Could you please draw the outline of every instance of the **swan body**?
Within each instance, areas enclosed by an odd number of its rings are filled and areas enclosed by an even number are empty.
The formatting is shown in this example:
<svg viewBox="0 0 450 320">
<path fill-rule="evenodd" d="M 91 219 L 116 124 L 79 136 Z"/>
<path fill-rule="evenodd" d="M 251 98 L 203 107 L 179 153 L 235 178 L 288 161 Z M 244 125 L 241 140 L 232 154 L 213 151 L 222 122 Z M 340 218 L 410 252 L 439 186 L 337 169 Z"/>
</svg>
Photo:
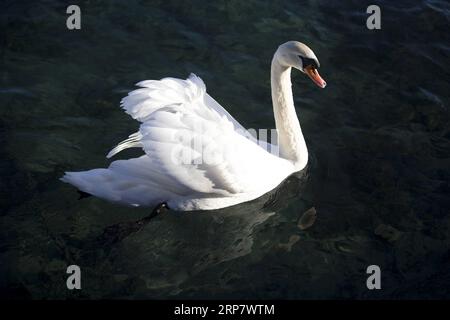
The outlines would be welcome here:
<svg viewBox="0 0 450 320">
<path fill-rule="evenodd" d="M 325 83 L 317 73 L 318 61 L 312 50 L 300 42 L 290 41 L 280 46 L 274 56 L 271 68 L 272 100 L 279 140 L 279 155 L 275 154 L 266 148 L 274 146 L 255 139 L 223 108 L 207 93 L 205 85 L 200 78 L 192 73 L 186 80 L 173 78 L 143 81 L 136 84 L 141 88 L 131 92 L 120 103 L 126 113 L 141 123 L 139 130 L 114 148 L 106 157 L 110 158 L 125 148 L 141 147 L 145 154 L 137 158 L 113 161 L 109 167 L 79 172 L 66 172 L 61 180 L 73 185 L 82 191 L 107 200 L 133 206 L 145 206 L 154 207 L 165 202 L 171 209 L 183 211 L 219 209 L 255 199 L 275 188 L 289 175 L 304 168 L 309 160 L 305 142 L 293 103 L 290 75 L 292 66 L 308 74 L 319 86 L 324 87 Z"/>
</svg>

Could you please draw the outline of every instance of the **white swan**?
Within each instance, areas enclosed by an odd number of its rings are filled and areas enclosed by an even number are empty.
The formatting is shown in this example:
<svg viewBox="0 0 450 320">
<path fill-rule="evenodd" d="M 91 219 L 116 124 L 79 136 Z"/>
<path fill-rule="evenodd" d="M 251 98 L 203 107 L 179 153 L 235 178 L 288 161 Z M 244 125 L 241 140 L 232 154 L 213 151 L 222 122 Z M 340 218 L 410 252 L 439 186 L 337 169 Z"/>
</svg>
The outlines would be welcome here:
<svg viewBox="0 0 450 320">
<path fill-rule="evenodd" d="M 272 154 L 258 144 L 256 140 L 248 139 L 248 133 L 231 115 L 206 93 L 205 85 L 200 78 L 192 74 L 185 80 L 173 78 L 144 81 L 136 84 L 142 88 L 132 91 L 120 102 L 125 112 L 141 123 L 139 131 L 118 145 L 108 154 L 108 158 L 126 148 L 141 147 L 146 154 L 138 158 L 113 161 L 107 169 L 96 169 L 80 172 L 66 172 L 61 180 L 75 186 L 82 191 L 106 200 L 134 206 L 156 206 L 165 202 L 170 209 L 184 211 L 217 209 L 255 199 L 278 186 L 289 175 L 304 168 L 308 160 L 308 151 L 294 107 L 290 76 L 292 67 L 304 72 L 320 87 L 324 88 L 326 84 L 317 71 L 319 62 L 312 50 L 303 43 L 292 41 L 280 45 L 272 60 L 271 73 L 272 101 L 279 141 L 279 156 Z"/>
</svg>

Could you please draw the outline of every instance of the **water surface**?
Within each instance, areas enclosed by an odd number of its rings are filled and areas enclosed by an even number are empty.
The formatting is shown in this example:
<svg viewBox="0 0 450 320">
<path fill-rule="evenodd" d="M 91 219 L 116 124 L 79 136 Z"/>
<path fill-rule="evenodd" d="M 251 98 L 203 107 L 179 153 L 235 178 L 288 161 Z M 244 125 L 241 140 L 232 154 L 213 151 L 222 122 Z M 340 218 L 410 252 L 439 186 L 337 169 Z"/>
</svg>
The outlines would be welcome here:
<svg viewBox="0 0 450 320">
<path fill-rule="evenodd" d="M 202 1 L 78 1 L 82 11 L 82 30 L 67 31 L 65 2 L 50 0 L 46 1 L 3 1 L 0 13 L 0 290 L 3 298 L 274 298 L 281 299 L 352 298 L 365 299 L 448 298 L 450 294 L 449 104 L 450 60 L 449 32 L 450 6 L 446 0 L 403 1 L 377 1 L 382 11 L 382 30 L 367 30 L 365 9 L 373 1 L 215 1 L 209 4 Z M 109 166 L 105 156 L 113 145 L 137 130 L 138 124 L 120 110 L 119 101 L 138 81 L 169 76 L 185 78 L 193 71 L 205 81 L 209 93 L 247 128 L 274 128 L 270 94 L 270 60 L 278 45 L 291 39 L 307 43 L 319 57 L 322 75 L 329 83 L 322 91 L 297 71 L 293 74 L 293 89 L 297 110 L 310 152 L 309 171 L 287 180 L 279 189 L 256 201 L 210 214 L 163 214 L 138 231 L 107 245 L 99 240 L 107 227 L 147 217 L 149 210 L 128 208 L 91 198 L 78 201 L 75 189 L 57 180 L 64 172 Z M 75 292 L 66 289 L 66 268 L 71 263 L 82 267 L 82 290 Z M 375 263 L 382 269 L 382 290 L 370 291 L 366 289 L 366 267 Z M 300 216 L 312 206 L 317 210 L 317 221 L 305 231 L 297 227 Z M 137 149 L 120 153 L 119 159 L 140 155 Z"/>
</svg>

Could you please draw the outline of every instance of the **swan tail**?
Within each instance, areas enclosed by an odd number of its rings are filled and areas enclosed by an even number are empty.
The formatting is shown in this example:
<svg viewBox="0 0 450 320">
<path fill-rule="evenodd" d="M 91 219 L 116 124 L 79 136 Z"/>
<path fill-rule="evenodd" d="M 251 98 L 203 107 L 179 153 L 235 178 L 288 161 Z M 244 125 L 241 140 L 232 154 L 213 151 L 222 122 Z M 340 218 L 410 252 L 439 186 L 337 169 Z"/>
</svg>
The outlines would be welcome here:
<svg viewBox="0 0 450 320">
<path fill-rule="evenodd" d="M 59 179 L 74 186 L 81 191 L 106 200 L 132 206 L 153 206 L 178 196 L 186 191 L 176 184 L 159 169 L 154 164 L 146 155 L 140 157 L 126 160 L 119 160 L 112 162 L 109 168 L 101 168 L 78 172 L 67 172 Z"/>
<path fill-rule="evenodd" d="M 110 172 L 106 169 L 92 169 L 92 170 L 77 172 L 66 172 L 60 180 L 66 183 L 68 183 L 76 187 L 80 191 L 84 193 L 90 194 L 107 200 L 114 201 L 120 201 L 120 197 L 113 189 L 111 185 L 112 178 Z"/>
<path fill-rule="evenodd" d="M 163 201 L 159 198 L 157 189 L 147 184 L 141 183 L 137 180 L 128 178 L 128 179 L 119 180 L 117 175 L 111 169 L 95 169 L 91 170 L 78 172 L 67 172 L 60 180 L 74 186 L 80 191 L 108 201 L 119 203 L 131 206 L 153 206 Z"/>
</svg>

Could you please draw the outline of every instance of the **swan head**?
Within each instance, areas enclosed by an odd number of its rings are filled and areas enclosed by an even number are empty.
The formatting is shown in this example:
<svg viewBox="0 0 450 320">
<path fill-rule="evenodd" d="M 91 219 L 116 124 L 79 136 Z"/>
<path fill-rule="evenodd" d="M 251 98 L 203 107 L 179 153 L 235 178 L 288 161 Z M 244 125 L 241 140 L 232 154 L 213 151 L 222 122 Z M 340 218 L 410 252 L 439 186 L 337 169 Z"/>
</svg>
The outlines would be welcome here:
<svg viewBox="0 0 450 320">
<path fill-rule="evenodd" d="M 322 88 L 325 88 L 326 83 L 319 74 L 317 70 L 320 66 L 320 64 L 316 56 L 312 50 L 306 45 L 300 42 L 296 41 L 289 41 L 279 46 L 278 50 L 276 52 L 274 57 L 278 62 L 282 66 L 295 68 L 308 75 L 315 84 Z"/>
</svg>

